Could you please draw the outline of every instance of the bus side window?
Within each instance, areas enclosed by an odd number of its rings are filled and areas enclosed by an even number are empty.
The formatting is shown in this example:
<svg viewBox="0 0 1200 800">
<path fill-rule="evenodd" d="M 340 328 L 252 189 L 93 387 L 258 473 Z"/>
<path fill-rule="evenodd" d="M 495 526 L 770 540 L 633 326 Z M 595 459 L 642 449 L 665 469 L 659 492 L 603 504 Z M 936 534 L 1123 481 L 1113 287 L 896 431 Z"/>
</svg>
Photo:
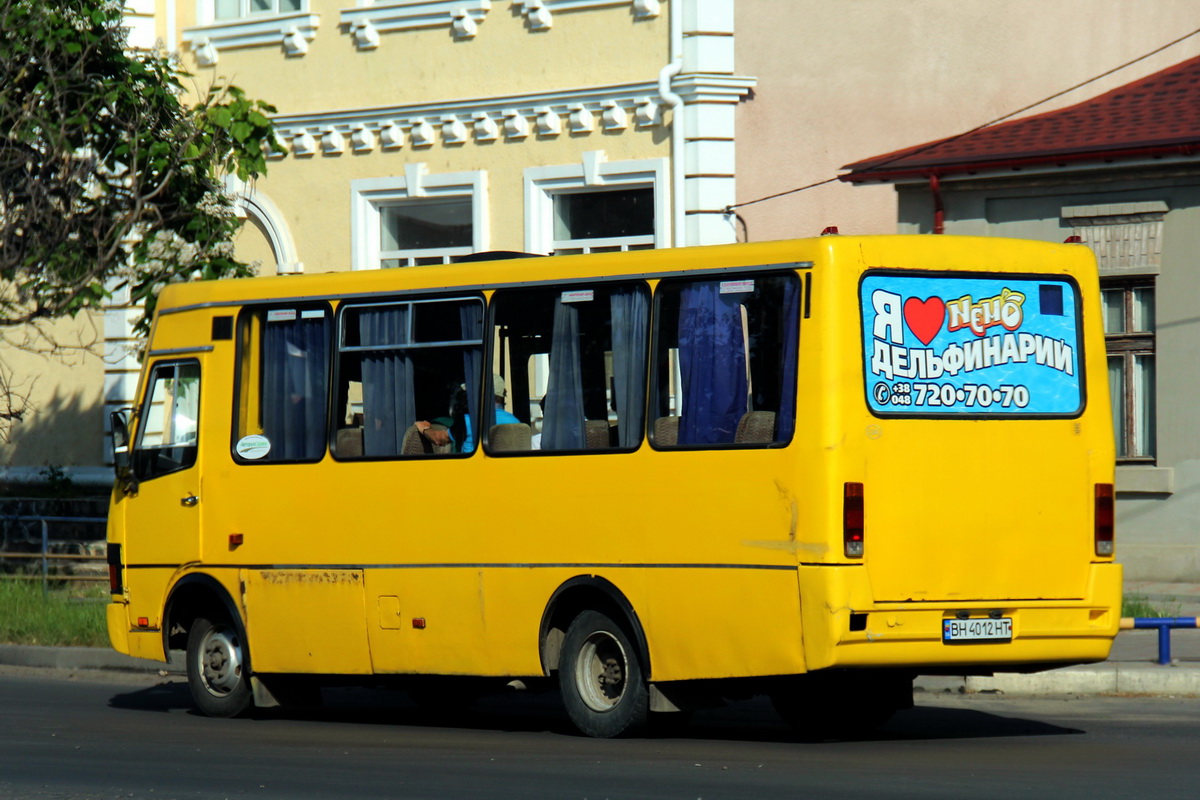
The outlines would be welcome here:
<svg viewBox="0 0 1200 800">
<path fill-rule="evenodd" d="M 330 356 L 331 312 L 326 304 L 245 310 L 240 316 L 237 417 L 234 434 L 235 457 L 244 462 L 308 462 L 320 460 L 325 452 Z"/>
<path fill-rule="evenodd" d="M 656 292 L 656 327 L 655 380 L 651 396 L 653 445 L 658 448 L 786 444 L 794 432 L 800 295 L 799 279 L 793 272 L 707 280 L 663 280 Z"/>
<path fill-rule="evenodd" d="M 503 377 L 506 392 L 497 396 L 494 420 L 512 422 L 507 413 L 532 429 L 530 449 L 543 452 L 628 451 L 640 446 L 645 425 L 644 402 L 648 348 L 649 291 L 644 281 L 497 291 L 492 301 L 492 335 L 497 344 L 493 352 L 492 375 Z M 508 451 L 510 446 L 489 443 L 489 451 Z"/>
<path fill-rule="evenodd" d="M 338 368 L 335 390 L 337 425 L 334 441 L 334 455 L 337 459 L 418 457 L 471 452 L 479 436 L 470 410 L 477 407 L 483 352 L 483 301 L 482 297 L 424 298 L 345 304 L 339 313 Z"/>
<path fill-rule="evenodd" d="M 196 462 L 199 428 L 200 365 L 195 362 L 158 364 L 153 369 L 148 392 L 139 411 L 138 430 L 138 441 L 133 453 L 133 468 L 136 478 L 143 481 L 191 467 Z"/>
</svg>

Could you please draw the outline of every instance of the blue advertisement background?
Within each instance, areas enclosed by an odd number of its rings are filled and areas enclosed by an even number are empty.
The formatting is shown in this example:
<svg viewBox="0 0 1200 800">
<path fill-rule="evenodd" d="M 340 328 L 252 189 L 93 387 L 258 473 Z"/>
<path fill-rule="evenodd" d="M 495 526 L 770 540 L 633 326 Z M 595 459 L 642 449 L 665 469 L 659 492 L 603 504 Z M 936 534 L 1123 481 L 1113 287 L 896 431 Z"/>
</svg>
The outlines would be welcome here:
<svg viewBox="0 0 1200 800">
<path fill-rule="evenodd" d="M 1083 406 L 1078 292 L 1074 284 L 1064 279 L 1017 277 L 991 278 L 876 273 L 865 276 L 860 287 L 867 402 L 873 412 L 891 415 L 1075 415 Z M 961 324 L 973 319 L 983 336 L 968 327 L 950 331 L 952 320 Z M 1007 290 L 1024 296 L 1018 305 L 1010 294 L 1007 305 L 996 301 Z M 1003 305 L 1008 313 L 1002 318 L 986 316 Z M 940 324 L 936 325 L 938 300 L 944 306 Z M 952 315 L 951 303 L 961 312 Z"/>
</svg>

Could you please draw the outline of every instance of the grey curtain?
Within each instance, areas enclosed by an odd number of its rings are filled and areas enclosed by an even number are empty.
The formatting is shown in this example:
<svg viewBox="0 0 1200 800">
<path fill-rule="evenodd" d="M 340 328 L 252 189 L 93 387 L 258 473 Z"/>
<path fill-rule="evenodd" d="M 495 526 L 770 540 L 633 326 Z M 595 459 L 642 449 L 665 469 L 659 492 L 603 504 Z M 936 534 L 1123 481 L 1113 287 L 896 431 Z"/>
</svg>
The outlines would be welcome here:
<svg viewBox="0 0 1200 800">
<path fill-rule="evenodd" d="M 362 369 L 364 423 L 364 456 L 391 456 L 401 453 L 404 433 L 411 424 L 416 421 L 412 363 L 403 350 L 390 349 L 364 353 Z M 381 308 L 364 308 L 359 312 L 360 344 L 365 347 L 395 347 L 408 342 L 409 305 Z"/>
<path fill-rule="evenodd" d="M 468 412 L 466 422 L 470 429 L 467 436 L 467 441 L 476 442 L 480 439 L 476 423 L 479 417 L 483 354 L 481 346 L 468 347 L 463 350 L 463 362 Z M 483 340 L 483 307 L 481 303 L 469 302 L 460 307 L 461 336 L 465 340 Z"/>
<path fill-rule="evenodd" d="M 574 304 L 562 302 L 560 297 L 555 302 L 546 404 L 541 445 L 542 450 L 583 450 L 586 446 L 585 422 L 579 336 L 578 311 Z"/>
<path fill-rule="evenodd" d="M 611 294 L 612 346 L 614 381 L 614 403 L 618 418 L 618 445 L 623 448 L 636 447 L 641 439 L 644 423 L 644 403 L 648 332 L 648 314 L 649 300 L 646 292 L 641 287 L 622 287 Z"/>
<path fill-rule="evenodd" d="M 326 434 L 325 413 L 328 391 L 328 357 L 330 320 L 327 314 L 319 318 L 299 318 L 294 320 L 267 322 L 263 335 L 263 385 L 262 408 L 264 434 L 271 444 L 268 461 L 318 460 L 324 454 Z"/>
</svg>

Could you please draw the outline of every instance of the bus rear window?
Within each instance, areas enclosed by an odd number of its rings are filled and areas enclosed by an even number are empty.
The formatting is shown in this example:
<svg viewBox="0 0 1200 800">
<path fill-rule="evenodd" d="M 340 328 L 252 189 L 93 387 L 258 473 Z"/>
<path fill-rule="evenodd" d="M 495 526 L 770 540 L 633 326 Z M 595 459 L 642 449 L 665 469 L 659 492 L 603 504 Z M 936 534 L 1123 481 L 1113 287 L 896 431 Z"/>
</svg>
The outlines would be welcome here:
<svg viewBox="0 0 1200 800">
<path fill-rule="evenodd" d="M 873 272 L 862 278 L 860 294 L 866 400 L 871 411 L 878 416 L 1076 416 L 1084 407 L 1079 291 L 1071 280 L 1048 276 L 993 276 L 965 277 L 961 274 Z"/>
</svg>

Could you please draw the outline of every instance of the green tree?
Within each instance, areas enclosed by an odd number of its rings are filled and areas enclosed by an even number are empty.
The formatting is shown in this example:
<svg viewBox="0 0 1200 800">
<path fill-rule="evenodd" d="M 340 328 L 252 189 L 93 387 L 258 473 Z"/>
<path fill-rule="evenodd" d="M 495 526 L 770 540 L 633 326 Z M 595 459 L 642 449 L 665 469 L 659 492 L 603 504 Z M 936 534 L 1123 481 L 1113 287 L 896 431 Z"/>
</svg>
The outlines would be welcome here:
<svg viewBox="0 0 1200 800">
<path fill-rule="evenodd" d="M 96 309 L 114 290 L 128 286 L 135 301 L 145 302 L 144 332 L 159 289 L 171 281 L 246 276 L 251 268 L 233 258 L 232 240 L 241 224 L 222 185 L 229 174 L 247 181 L 265 172 L 267 152 L 277 147 L 267 103 L 249 99 L 239 87 L 220 81 L 187 103 L 184 81 L 190 77 L 168 53 L 129 50 L 123 23 L 123 4 L 118 0 L 0 0 L 0 331 Z M 7 411 L 0 393 L 0 417 L 20 418 L 20 408 L 9 399 Z"/>
</svg>

